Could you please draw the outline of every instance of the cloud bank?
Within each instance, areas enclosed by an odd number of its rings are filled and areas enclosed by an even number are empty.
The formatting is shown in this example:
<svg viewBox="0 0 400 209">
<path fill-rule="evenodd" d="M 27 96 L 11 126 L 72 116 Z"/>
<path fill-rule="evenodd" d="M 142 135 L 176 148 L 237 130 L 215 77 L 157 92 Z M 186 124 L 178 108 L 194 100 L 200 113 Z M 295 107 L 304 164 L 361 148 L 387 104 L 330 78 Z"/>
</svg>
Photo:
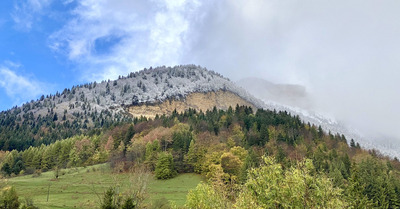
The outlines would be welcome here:
<svg viewBox="0 0 400 209">
<path fill-rule="evenodd" d="M 190 34 L 197 38 L 186 40 L 189 49 L 184 59 L 218 71 L 236 80 L 246 76 L 251 77 L 259 77 L 278 83 L 289 83 L 305 85 L 316 103 L 317 110 L 331 115 L 360 130 L 368 136 L 391 136 L 400 141 L 400 132 L 397 127 L 400 116 L 400 100 L 398 96 L 400 88 L 400 63 L 398 59 L 400 52 L 400 26 L 398 9 L 400 5 L 398 1 L 337 1 L 271 1 L 251 0 L 249 1 L 221 1 L 204 5 L 200 12 L 203 18 L 193 22 Z"/>
</svg>

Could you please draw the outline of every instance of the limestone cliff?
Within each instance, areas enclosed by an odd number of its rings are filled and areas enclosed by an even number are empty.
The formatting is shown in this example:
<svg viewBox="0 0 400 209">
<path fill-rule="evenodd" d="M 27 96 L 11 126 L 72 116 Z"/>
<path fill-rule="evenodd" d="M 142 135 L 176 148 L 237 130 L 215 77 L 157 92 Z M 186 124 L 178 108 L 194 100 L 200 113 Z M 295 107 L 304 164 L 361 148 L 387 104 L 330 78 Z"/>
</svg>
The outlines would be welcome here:
<svg viewBox="0 0 400 209">
<path fill-rule="evenodd" d="M 250 106 L 255 109 L 254 105 L 248 102 L 237 95 L 229 91 L 220 90 L 215 92 L 197 93 L 191 93 L 187 95 L 184 99 L 176 100 L 168 100 L 160 103 L 152 104 L 146 104 L 136 105 L 128 107 L 128 111 L 132 116 L 136 117 L 145 116 L 150 118 L 154 118 L 157 114 L 160 115 L 165 114 L 170 115 L 176 108 L 177 112 L 182 112 L 190 108 L 205 112 L 207 110 L 211 110 L 215 106 L 219 109 L 227 110 L 231 105 L 234 109 L 236 105 L 240 105 Z"/>
</svg>

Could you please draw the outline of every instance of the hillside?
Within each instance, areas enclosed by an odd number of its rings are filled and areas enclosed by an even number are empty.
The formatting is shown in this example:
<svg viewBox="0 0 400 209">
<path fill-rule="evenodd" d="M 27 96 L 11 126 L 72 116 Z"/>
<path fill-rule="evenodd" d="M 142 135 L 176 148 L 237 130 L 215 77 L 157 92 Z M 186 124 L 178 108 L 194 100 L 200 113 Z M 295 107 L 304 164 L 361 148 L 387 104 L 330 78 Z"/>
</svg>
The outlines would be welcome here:
<svg viewBox="0 0 400 209">
<path fill-rule="evenodd" d="M 152 116 L 171 113 L 176 107 L 178 111 L 184 111 L 190 107 L 200 110 L 212 109 L 215 105 L 218 109 L 226 109 L 230 106 L 243 105 L 250 105 L 257 108 L 262 107 L 262 102 L 253 97 L 227 79 L 214 72 L 198 66 L 191 65 L 150 68 L 121 77 L 117 80 L 111 81 L 94 82 L 66 88 L 63 92 L 52 95 L 42 96 L 36 101 L 32 101 L 0 113 L 0 150 L 25 149 L 32 145 L 48 144 L 55 141 L 92 130 L 133 121 L 134 117 L 147 116 Z M 201 95 L 201 93 L 211 93 L 211 97 Z"/>
<path fill-rule="evenodd" d="M 400 157 L 397 147 L 378 144 L 372 139 L 366 137 L 336 121 L 314 112 L 296 107 L 279 103 L 288 101 L 296 103 L 308 100 L 303 88 L 299 86 L 281 85 L 274 84 L 258 79 L 249 79 L 238 82 L 245 90 L 217 73 L 195 65 L 183 65 L 172 67 L 160 67 L 147 69 L 124 76 L 120 76 L 118 80 L 87 83 L 64 89 L 61 93 L 57 92 L 53 95 L 41 96 L 38 100 L 25 103 L 19 107 L 15 107 L 7 111 L 0 112 L 0 150 L 22 150 L 32 146 L 38 146 L 84 133 L 91 132 L 121 124 L 133 122 L 143 116 L 153 118 L 157 115 L 170 114 L 175 110 L 181 112 L 190 108 L 205 111 L 214 107 L 225 110 L 230 106 L 242 105 L 251 106 L 255 110 L 259 108 L 288 112 L 293 115 L 299 115 L 302 121 L 322 127 L 327 132 L 344 134 L 348 139 L 354 139 L 367 149 L 376 149 L 386 155 L 393 157 Z M 257 96 L 260 100 L 250 95 L 246 90 Z"/>
<path fill-rule="evenodd" d="M 62 204 L 90 208 L 110 205 L 114 208 L 150 208 L 171 208 L 168 201 L 160 202 L 148 202 L 154 194 L 148 187 L 144 177 L 151 174 L 157 179 L 174 179 L 178 174 L 197 173 L 207 179 L 187 194 L 184 208 L 360 208 L 398 208 L 400 200 L 400 162 L 381 155 L 377 152 L 363 150 L 353 141 L 342 135 L 324 132 L 322 128 L 302 122 L 298 116 L 292 116 L 286 112 L 279 112 L 259 109 L 256 113 L 250 107 L 236 106 L 225 111 L 214 109 L 205 113 L 190 109 L 182 113 L 173 112 L 170 116 L 163 115 L 151 120 L 115 126 L 97 133 L 79 135 L 44 146 L 32 147 L 22 151 L 0 152 L 0 170 L 5 179 L 1 180 L 0 188 L 3 192 L 0 197 L 8 201 L 19 194 L 33 198 L 37 205 L 58 208 L 57 200 L 46 201 L 46 184 L 54 186 L 49 196 L 66 202 Z M 89 169 L 84 174 L 74 173 L 74 168 L 94 165 L 104 163 L 110 164 L 112 172 L 105 172 Z M 97 201 L 89 187 L 82 191 L 82 184 L 85 179 L 90 179 L 96 183 L 91 188 L 99 188 Z M 167 186 L 163 190 L 180 190 L 177 185 Z M 36 189 L 37 195 L 29 193 L 34 185 L 43 185 Z M 130 180 L 114 181 L 132 175 L 134 184 Z M 170 195 L 168 200 L 173 200 L 175 195 Z M 40 174 L 50 170 L 54 172 Z M 72 171 L 75 178 L 68 173 Z M 178 184 L 186 183 L 174 181 Z M 131 189 L 125 190 L 128 185 Z"/>
<path fill-rule="evenodd" d="M 0 198 L 9 200 L 18 195 L 14 188 L 28 192 L 32 184 L 49 181 L 62 182 L 63 169 L 72 170 L 77 167 L 107 163 L 112 168 L 109 174 L 112 178 L 126 173 L 141 177 L 152 174 L 156 179 L 170 179 L 179 174 L 192 173 L 200 174 L 208 180 L 187 193 L 186 202 L 179 198 L 179 204 L 187 208 L 288 208 L 292 207 L 307 208 L 395 208 L 400 206 L 400 163 L 397 158 L 392 159 L 374 150 L 363 150 L 357 142 L 352 139 L 352 134 L 335 122 L 317 114 L 312 114 L 298 109 L 272 102 L 259 100 L 217 73 L 192 65 L 171 68 L 161 67 L 133 73 L 114 81 L 95 82 L 72 87 L 54 95 L 43 96 L 39 99 L 0 113 L 0 148 L 8 152 L 0 151 L 0 174 L 5 178 L 0 187 L 2 191 Z M 148 202 L 152 197 L 144 195 L 152 192 L 136 188 L 122 193 L 119 185 L 110 185 L 109 181 L 98 178 L 97 186 L 103 190 L 95 201 L 92 194 L 84 198 L 87 202 L 77 201 L 78 190 L 65 188 L 70 180 L 58 189 L 56 197 L 67 201 L 64 191 L 72 192 L 74 200 L 64 204 L 90 207 L 111 204 L 113 208 L 121 208 L 122 204 L 126 205 L 148 208 L 160 208 L 162 203 L 168 209 L 169 202 Z M 46 188 L 42 186 L 41 195 L 37 196 L 22 192 L 18 193 L 35 199 L 38 205 L 52 207 L 44 200 Z M 28 177 L 6 180 L 11 177 L 29 175 L 36 177 L 49 170 L 53 171 L 53 177 L 48 173 L 37 181 L 25 181 Z M 148 188 L 144 180 L 137 180 L 144 188 Z M 90 179 L 92 175 L 81 175 L 80 178 Z M 277 195 L 269 198 L 267 190 Z M 121 185 L 130 184 L 122 180 Z M 25 206 L 32 204 L 27 200 Z M 299 195 L 288 195 L 294 192 Z"/>
<path fill-rule="evenodd" d="M 353 139 L 366 149 L 373 149 L 377 150 L 383 154 L 388 156 L 400 158 L 400 143 L 396 140 L 386 136 L 370 136 L 365 134 L 342 122 L 337 120 L 331 116 L 327 116 L 315 111 L 313 102 L 303 86 L 297 85 L 281 84 L 277 84 L 258 78 L 245 78 L 236 82 L 237 85 L 243 88 L 259 99 L 263 101 L 262 109 L 274 109 L 278 111 L 285 111 L 290 113 L 293 115 L 298 115 L 303 121 L 320 126 L 326 131 L 343 134 L 349 139 Z"/>
<path fill-rule="evenodd" d="M 33 114 L 34 119 L 40 115 L 43 117 L 49 115 L 49 113 L 61 116 L 65 115 L 68 120 L 77 119 L 76 115 L 81 114 L 89 115 L 95 112 L 111 112 L 114 119 L 117 115 L 126 113 L 126 107 L 148 103 L 152 104 L 162 102 L 169 100 L 178 100 L 183 99 L 189 94 L 196 92 L 213 92 L 222 90 L 231 92 L 255 105 L 260 106 L 260 102 L 240 88 L 235 85 L 227 79 L 214 72 L 198 66 L 190 65 L 185 66 L 165 67 L 152 68 L 133 73 L 130 73 L 127 77 L 121 76 L 116 80 L 89 83 L 72 87 L 54 95 L 43 96 L 36 101 L 32 101 L 25 104 L 20 107 L 15 107 L 8 111 L 0 113 L 4 115 L 16 113 L 16 118 L 21 117 L 22 120 L 28 118 L 22 116 Z M 90 123 L 94 123 L 89 119 Z"/>
<path fill-rule="evenodd" d="M 134 187 L 131 182 L 137 178 L 133 173 L 123 173 L 115 174 L 110 168 L 109 164 L 101 164 L 97 165 L 84 167 L 76 167 L 62 170 L 62 175 L 56 180 L 54 180 L 54 171 L 43 172 L 40 176 L 33 177 L 29 175 L 12 178 L 7 182 L 1 182 L 15 187 L 21 197 L 27 197 L 33 200 L 34 204 L 41 209 L 52 208 L 97 208 L 99 203 L 98 195 L 102 195 L 103 191 L 109 187 L 115 185 L 119 185 L 121 191 L 125 194 Z M 175 201 L 179 207 L 185 203 L 187 193 L 191 189 L 195 189 L 196 186 L 202 179 L 200 175 L 192 174 L 183 174 L 167 181 L 158 180 L 150 173 L 141 181 L 147 181 L 148 191 L 146 202 L 150 203 L 165 198 Z M 50 183 L 50 192 L 48 202 L 47 195 Z"/>
</svg>

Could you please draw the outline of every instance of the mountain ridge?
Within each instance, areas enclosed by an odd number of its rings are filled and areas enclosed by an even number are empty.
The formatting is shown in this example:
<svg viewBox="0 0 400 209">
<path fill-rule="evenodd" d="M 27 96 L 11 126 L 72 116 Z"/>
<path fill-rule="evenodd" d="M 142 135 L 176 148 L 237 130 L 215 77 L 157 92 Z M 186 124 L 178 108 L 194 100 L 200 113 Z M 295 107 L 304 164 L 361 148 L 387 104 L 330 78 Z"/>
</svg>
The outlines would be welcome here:
<svg viewBox="0 0 400 209">
<path fill-rule="evenodd" d="M 134 121 L 133 116 L 145 115 L 153 117 L 157 114 L 170 114 L 174 108 L 168 107 L 169 111 L 145 114 L 144 110 L 138 114 L 130 112 L 131 107 L 140 107 L 168 102 L 185 102 L 185 98 L 193 93 L 225 92 L 243 100 L 237 99 L 224 107 L 232 106 L 236 103 L 242 105 L 250 105 L 255 109 L 261 108 L 279 111 L 286 111 L 293 115 L 299 115 L 302 120 L 321 127 L 328 132 L 344 134 L 349 139 L 353 138 L 363 146 L 370 149 L 378 147 L 381 152 L 393 157 L 399 157 L 396 151 L 381 145 L 377 145 L 361 136 L 354 130 L 350 130 L 339 123 L 322 115 L 278 103 L 265 99 L 261 100 L 251 95 L 250 93 L 216 72 L 194 65 L 181 65 L 172 67 L 161 66 L 130 73 L 126 76 L 121 76 L 116 80 L 88 83 L 74 86 L 54 95 L 42 96 L 37 100 L 25 103 L 19 107 L 15 107 L 7 111 L 0 112 L 0 149 L 9 150 L 19 147 L 21 149 L 33 145 L 37 146 L 43 143 L 47 144 L 51 142 L 98 128 L 106 127 L 123 122 Z M 27 131 L 20 133 L 13 133 L 21 129 Z M 183 111 L 191 106 L 185 107 L 178 111 Z M 222 108 L 215 103 L 216 108 Z M 200 100 L 193 103 L 201 103 Z"/>
<path fill-rule="evenodd" d="M 19 115 L 32 112 L 36 118 L 39 114 L 43 116 L 50 112 L 54 112 L 61 115 L 67 111 L 69 118 L 73 113 L 92 112 L 95 110 L 99 112 L 108 110 L 114 113 L 124 112 L 126 107 L 142 104 L 162 102 L 173 99 L 178 100 L 185 98 L 189 94 L 195 92 L 215 92 L 220 90 L 229 91 L 248 101 L 257 107 L 262 107 L 262 102 L 252 96 L 242 89 L 236 86 L 226 78 L 219 74 L 201 67 L 193 65 L 182 65 L 173 67 L 161 67 L 146 69 L 133 73 L 129 73 L 127 77 L 121 76 L 116 80 L 103 81 L 99 83 L 95 82 L 78 85 L 71 88 L 66 88 L 63 92 L 53 95 L 43 96 L 35 101 L 28 102 L 18 107 L 14 107 L 7 111 L 0 112 L 0 114 L 6 114 L 12 112 L 18 112 Z"/>
<path fill-rule="evenodd" d="M 38 100 L 29 102 L 9 110 L 0 112 L 0 149 L 7 150 L 17 149 L 21 150 L 30 146 L 38 146 L 42 143 L 46 144 L 94 129 L 107 127 L 124 122 L 132 122 L 136 119 L 128 112 L 129 107 L 134 106 L 158 103 L 168 101 L 177 101 L 184 100 L 190 93 L 202 93 L 223 91 L 232 93 L 257 108 L 262 108 L 262 102 L 217 73 L 195 65 L 179 65 L 181 66 L 151 68 L 131 73 L 126 76 L 120 76 L 118 80 L 88 83 L 67 88 L 53 95 L 41 96 Z"/>
</svg>

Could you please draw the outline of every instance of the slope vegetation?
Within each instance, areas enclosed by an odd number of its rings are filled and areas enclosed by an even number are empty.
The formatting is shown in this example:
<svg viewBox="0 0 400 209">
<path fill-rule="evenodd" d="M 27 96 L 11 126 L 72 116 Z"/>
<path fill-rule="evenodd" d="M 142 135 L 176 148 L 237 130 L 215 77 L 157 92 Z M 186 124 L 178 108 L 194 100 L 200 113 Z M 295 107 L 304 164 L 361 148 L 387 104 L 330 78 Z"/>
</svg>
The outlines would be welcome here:
<svg viewBox="0 0 400 209">
<path fill-rule="evenodd" d="M 144 118 L 134 124 L 119 125 L 99 133 L 77 136 L 56 142 L 47 146 L 33 147 L 20 152 L 16 151 L 1 153 L 0 157 L 2 174 L 6 177 L 17 175 L 36 174 L 41 171 L 52 170 L 56 173 L 60 169 L 91 165 L 109 162 L 114 173 L 125 173 L 136 174 L 136 169 L 142 167 L 147 171 L 152 172 L 157 179 L 169 179 L 183 173 L 197 173 L 202 175 L 208 180 L 189 193 L 185 205 L 189 208 L 369 208 L 398 208 L 400 204 L 400 162 L 381 155 L 377 152 L 363 150 L 351 139 L 349 144 L 345 136 L 324 131 L 321 127 L 302 122 L 298 116 L 292 116 L 286 112 L 279 112 L 259 109 L 256 113 L 249 107 L 237 106 L 226 111 L 214 109 L 202 113 L 192 109 L 181 113 L 174 112 L 170 115 L 163 115 L 151 120 Z M 119 193 L 115 184 L 101 197 L 110 207 L 119 208 L 123 204 L 132 204 L 145 207 L 146 199 L 138 189 L 132 189 L 133 193 Z M 80 182 L 78 178 L 70 182 Z M 57 181 L 57 174 L 53 179 Z"/>
</svg>

